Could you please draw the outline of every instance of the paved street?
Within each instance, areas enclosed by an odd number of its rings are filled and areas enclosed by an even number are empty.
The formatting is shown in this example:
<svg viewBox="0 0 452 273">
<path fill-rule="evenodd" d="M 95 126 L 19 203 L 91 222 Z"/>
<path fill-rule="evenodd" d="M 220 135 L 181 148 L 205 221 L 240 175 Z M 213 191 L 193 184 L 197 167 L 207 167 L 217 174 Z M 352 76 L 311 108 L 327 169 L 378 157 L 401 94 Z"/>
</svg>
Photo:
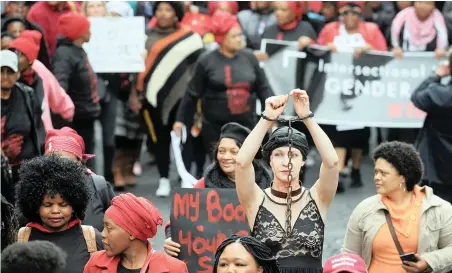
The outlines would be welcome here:
<svg viewBox="0 0 452 273">
<path fill-rule="evenodd" d="M 359 202 L 375 193 L 375 188 L 372 181 L 373 170 L 370 159 L 366 159 L 362 174 L 365 186 L 360 189 L 348 189 L 344 194 L 340 194 L 336 196 L 329 211 L 326 226 L 324 248 L 323 260 L 338 253 L 342 245 L 346 227 L 349 217 L 353 209 Z M 139 177 L 137 186 L 130 191 L 138 196 L 142 196 L 152 201 L 160 210 L 164 218 L 165 222 L 168 221 L 170 212 L 170 199 L 160 198 L 156 197 L 155 194 L 159 178 L 156 166 L 147 165 L 149 158 L 146 153 L 143 153 L 142 160 L 143 174 Z M 319 165 L 309 168 L 306 174 L 306 185 L 309 186 L 318 176 Z M 164 232 L 163 227 L 160 227 L 158 234 L 152 241 L 154 247 L 158 250 L 163 250 Z M 170 177 L 174 186 L 177 186 L 177 175 L 175 165 L 173 164 Z M 101 155 L 97 158 L 97 170 L 101 170 L 102 163 Z M 96 154 L 102 155 L 101 148 L 98 148 Z M 99 141 L 99 137 L 95 138 Z"/>
</svg>

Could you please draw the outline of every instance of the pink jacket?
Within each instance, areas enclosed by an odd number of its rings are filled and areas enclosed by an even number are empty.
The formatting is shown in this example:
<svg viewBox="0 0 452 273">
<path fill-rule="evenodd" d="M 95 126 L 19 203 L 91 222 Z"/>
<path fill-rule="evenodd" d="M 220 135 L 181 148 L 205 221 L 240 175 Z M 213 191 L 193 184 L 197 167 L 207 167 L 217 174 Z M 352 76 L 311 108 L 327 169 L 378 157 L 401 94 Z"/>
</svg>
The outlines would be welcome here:
<svg viewBox="0 0 452 273">
<path fill-rule="evenodd" d="M 71 99 L 64 90 L 51 72 L 39 61 L 35 60 L 32 65 L 32 69 L 37 73 L 42 80 L 43 84 L 44 94 L 43 109 L 42 118 L 46 132 L 47 131 L 54 128 L 53 127 L 50 111 L 51 109 L 53 113 L 61 115 L 64 120 L 72 121 L 74 114 L 74 109 L 75 107 Z"/>
</svg>

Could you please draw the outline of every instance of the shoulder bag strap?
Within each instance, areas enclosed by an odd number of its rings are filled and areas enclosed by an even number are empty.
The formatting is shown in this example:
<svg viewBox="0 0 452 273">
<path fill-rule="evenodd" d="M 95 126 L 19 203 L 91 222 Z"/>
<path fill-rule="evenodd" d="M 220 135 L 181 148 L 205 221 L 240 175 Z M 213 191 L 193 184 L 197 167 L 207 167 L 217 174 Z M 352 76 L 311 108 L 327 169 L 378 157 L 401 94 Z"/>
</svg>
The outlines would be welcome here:
<svg viewBox="0 0 452 273">
<path fill-rule="evenodd" d="M 388 211 L 386 210 L 384 210 L 386 221 L 387 223 L 391 234 L 394 242 L 399 253 L 399 255 L 403 255 L 405 254 L 402 247 L 401 246 L 397 236 Z"/>
<path fill-rule="evenodd" d="M 19 229 L 18 236 L 18 242 L 28 242 L 31 232 L 31 227 L 22 227 Z"/>
<path fill-rule="evenodd" d="M 92 253 L 97 251 L 96 238 L 95 231 L 93 227 L 91 226 L 81 225 L 83 233 L 84 238 L 86 242 L 87 248 L 89 253 Z"/>
</svg>

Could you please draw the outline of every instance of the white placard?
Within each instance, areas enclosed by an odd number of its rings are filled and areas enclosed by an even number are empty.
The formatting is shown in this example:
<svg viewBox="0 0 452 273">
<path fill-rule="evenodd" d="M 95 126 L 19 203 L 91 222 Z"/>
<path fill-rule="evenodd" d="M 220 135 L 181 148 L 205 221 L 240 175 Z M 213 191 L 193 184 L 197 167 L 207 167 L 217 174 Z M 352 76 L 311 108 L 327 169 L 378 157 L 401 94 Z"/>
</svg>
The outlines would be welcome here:
<svg viewBox="0 0 452 273">
<path fill-rule="evenodd" d="M 146 41 L 144 17 L 98 17 L 89 19 L 91 23 L 91 38 L 89 43 L 85 43 L 83 47 L 87 54 L 95 73 L 115 73 L 128 72 L 130 73 L 143 72 L 145 68 L 145 61 L 142 55 L 145 49 L 145 41 Z"/>
</svg>

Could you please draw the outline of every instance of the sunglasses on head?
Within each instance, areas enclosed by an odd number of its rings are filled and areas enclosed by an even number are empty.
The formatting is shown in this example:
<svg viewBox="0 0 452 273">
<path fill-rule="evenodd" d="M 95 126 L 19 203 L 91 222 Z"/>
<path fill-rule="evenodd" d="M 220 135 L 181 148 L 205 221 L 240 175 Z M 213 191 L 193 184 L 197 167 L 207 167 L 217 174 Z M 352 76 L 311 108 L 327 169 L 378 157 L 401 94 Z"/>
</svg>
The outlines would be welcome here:
<svg viewBox="0 0 452 273">
<path fill-rule="evenodd" d="M 341 13 L 341 15 L 345 16 L 346 15 L 350 14 L 359 16 L 361 13 L 360 11 L 356 10 L 352 9 L 354 10 L 346 10 Z"/>
</svg>

